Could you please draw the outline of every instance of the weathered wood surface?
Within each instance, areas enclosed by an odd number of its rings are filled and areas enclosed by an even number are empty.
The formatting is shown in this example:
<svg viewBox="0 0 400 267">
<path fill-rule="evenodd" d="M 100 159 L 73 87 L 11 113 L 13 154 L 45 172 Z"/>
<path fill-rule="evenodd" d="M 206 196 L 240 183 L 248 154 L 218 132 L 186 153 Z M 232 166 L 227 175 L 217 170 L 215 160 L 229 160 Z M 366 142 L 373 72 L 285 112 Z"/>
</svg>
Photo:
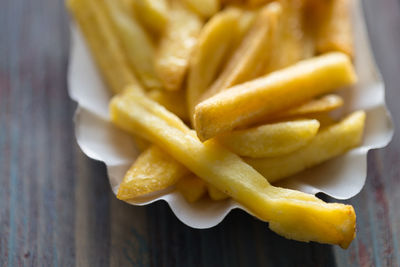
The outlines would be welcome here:
<svg viewBox="0 0 400 267">
<path fill-rule="evenodd" d="M 370 153 L 367 184 L 360 194 L 348 202 L 355 207 L 358 217 L 358 236 L 347 251 L 327 245 L 308 244 L 286 240 L 269 231 L 265 224 L 240 211 L 232 212 L 219 226 L 206 230 L 193 230 L 178 221 L 165 203 L 156 203 L 146 207 L 133 207 L 116 200 L 110 191 L 104 166 L 87 158 L 78 148 L 74 139 L 72 119 L 75 104 L 67 97 L 66 78 L 69 44 L 68 17 L 65 12 L 62 0 L 0 0 L 0 266 L 196 266 L 400 266 L 400 137 L 397 133 L 389 147 Z M 399 132 L 400 102 L 400 5 L 398 0 L 365 0 L 364 5 L 373 47 L 377 61 L 387 85 L 386 98 Z"/>
</svg>

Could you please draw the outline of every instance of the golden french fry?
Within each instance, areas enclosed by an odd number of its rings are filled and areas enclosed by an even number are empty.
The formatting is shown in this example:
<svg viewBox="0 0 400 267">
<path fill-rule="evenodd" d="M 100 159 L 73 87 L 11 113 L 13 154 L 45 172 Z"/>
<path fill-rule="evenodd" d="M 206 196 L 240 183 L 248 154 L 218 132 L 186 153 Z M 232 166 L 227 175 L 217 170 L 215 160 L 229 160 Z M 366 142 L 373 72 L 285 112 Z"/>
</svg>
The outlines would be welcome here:
<svg viewBox="0 0 400 267">
<path fill-rule="evenodd" d="M 217 188 L 212 185 L 207 185 L 208 192 L 209 196 L 212 200 L 218 201 L 223 200 L 229 198 L 229 196 L 221 191 L 217 189 Z"/>
<path fill-rule="evenodd" d="M 257 10 L 247 9 L 233 6 L 231 7 L 226 8 L 227 11 L 231 9 L 240 9 L 241 13 L 241 15 L 238 21 L 238 30 L 239 28 L 238 34 L 236 38 L 236 44 L 233 46 L 238 46 L 242 41 L 243 38 L 256 20 L 258 13 L 258 8 Z"/>
<path fill-rule="evenodd" d="M 134 141 L 136 145 L 139 149 L 142 152 L 149 148 L 151 144 L 145 139 L 136 135 L 132 138 L 134 138 Z"/>
<path fill-rule="evenodd" d="M 195 175 L 193 174 L 192 174 L 182 179 L 177 182 L 176 186 L 178 190 L 184 197 L 188 202 L 195 202 L 197 201 L 205 195 L 207 191 L 207 187 L 206 183 Z"/>
<path fill-rule="evenodd" d="M 339 95 L 329 94 L 331 95 L 326 95 L 319 98 L 313 99 L 301 105 L 292 108 L 286 111 L 281 112 L 276 114 L 271 118 L 266 120 L 265 123 L 278 122 L 285 120 L 313 119 L 319 120 L 320 125 L 320 129 L 331 125 L 337 122 L 327 113 L 342 106 L 343 104 L 343 100 Z"/>
<path fill-rule="evenodd" d="M 150 30 L 155 33 L 160 33 L 164 30 L 165 26 L 168 22 L 168 4 L 167 0 L 133 0 L 135 14 L 143 23 Z"/>
<path fill-rule="evenodd" d="M 197 47 L 191 60 L 188 77 L 187 94 L 187 102 L 191 119 L 194 112 L 194 107 L 198 102 L 202 94 L 215 77 L 232 46 L 238 32 L 238 19 L 242 13 L 237 9 L 230 9 L 221 12 L 212 17 L 209 22 L 206 23 L 200 34 Z"/>
<path fill-rule="evenodd" d="M 170 124 L 184 132 L 190 133 L 192 132 L 176 115 L 170 112 L 166 112 L 166 108 L 163 106 L 159 104 L 154 105 L 153 102 L 158 103 L 153 100 L 147 97 L 145 97 L 146 95 L 142 92 L 138 92 L 133 86 L 129 86 L 119 94 L 124 95 L 135 95 L 137 94 L 142 95 L 142 98 L 147 100 L 147 102 L 153 104 L 147 107 L 152 113 L 158 116 L 169 123 Z M 136 132 L 136 129 L 129 127 L 133 127 L 133 125 L 129 124 L 124 129 L 129 132 L 133 134 Z M 148 139 L 145 135 L 141 134 L 138 135 L 146 139 Z"/>
<path fill-rule="evenodd" d="M 248 1 L 244 0 L 220 0 L 222 6 L 227 6 L 238 5 L 247 7 L 248 5 L 245 3 Z"/>
<path fill-rule="evenodd" d="M 279 35 L 276 42 L 272 46 L 274 53 L 272 53 L 272 58 L 266 68 L 265 73 L 277 70 L 288 66 L 295 63 L 300 60 L 314 56 L 314 43 L 311 34 L 305 29 L 304 20 L 304 10 L 306 1 L 302 0 L 281 0 L 282 8 L 282 22 L 278 31 Z"/>
<path fill-rule="evenodd" d="M 270 59 L 270 56 L 273 51 L 269 45 L 272 44 L 277 36 L 277 30 L 280 18 L 281 10 L 281 5 L 276 2 L 264 6 L 259 13 L 254 23 L 249 31 L 245 36 L 241 44 L 236 50 L 218 78 L 204 94 L 201 99 L 206 99 L 236 84 L 250 80 L 263 74 L 266 67 Z"/>
<path fill-rule="evenodd" d="M 270 158 L 251 159 L 249 158 L 245 161 L 259 172 L 266 177 L 268 177 L 268 181 L 275 182 L 281 179 L 300 172 L 310 167 L 314 166 L 330 159 L 344 153 L 348 150 L 358 145 L 361 141 L 364 127 L 365 117 L 365 113 L 361 110 L 350 115 L 338 123 L 332 125 L 324 129 L 313 138 L 308 145 L 290 154 L 282 156 Z"/>
<path fill-rule="evenodd" d="M 165 189 L 170 186 L 174 185 L 181 178 L 189 174 L 189 170 L 185 169 L 166 153 L 156 146 L 152 145 L 141 154 L 127 172 L 118 190 L 117 198 L 123 200 L 127 200 Z"/>
<path fill-rule="evenodd" d="M 343 105 L 343 100 L 340 96 L 332 94 L 328 94 L 319 98 L 313 99 L 303 104 L 285 111 L 279 113 L 274 116 L 274 119 L 281 118 L 300 117 L 305 115 L 321 113 L 325 113 L 331 111 L 340 107 Z"/>
<path fill-rule="evenodd" d="M 275 123 L 285 121 L 308 120 L 316 120 L 320 123 L 319 131 L 333 124 L 339 122 L 333 118 L 332 117 L 329 113 L 323 113 L 325 112 L 322 113 L 315 113 L 302 115 L 296 116 L 286 117 L 281 119 L 271 120 L 270 119 L 268 123 Z"/>
<path fill-rule="evenodd" d="M 150 37 L 138 22 L 131 10 L 126 7 L 121 0 L 106 0 L 102 1 L 98 1 L 98 6 L 103 8 L 108 15 L 110 20 L 111 20 L 118 37 L 124 49 L 130 65 L 134 70 L 136 75 L 144 86 L 149 89 L 154 89 L 161 88 L 161 84 L 155 72 L 154 65 L 154 57 L 155 49 Z M 111 69 L 114 66 L 110 66 Z"/>
<path fill-rule="evenodd" d="M 149 97 L 162 105 L 167 109 L 176 115 L 180 118 L 185 121 L 189 121 L 189 114 L 187 109 L 186 98 L 186 92 L 185 90 L 173 91 L 157 90 L 153 90 L 148 93 Z"/>
<path fill-rule="evenodd" d="M 290 121 L 267 124 L 248 129 L 238 130 L 222 135 L 216 138 L 221 144 L 238 155 L 254 158 L 270 157 L 281 156 L 293 152 L 306 145 L 314 138 L 318 131 L 320 125 L 317 120 L 300 120 L 296 121 Z"/>
<path fill-rule="evenodd" d="M 326 203 L 312 195 L 292 190 L 274 187 L 259 173 L 239 157 L 212 140 L 202 143 L 182 121 L 178 126 L 178 117 L 174 120 L 163 118 L 170 118 L 174 116 L 161 106 L 144 95 L 133 91 L 127 91 L 124 93 L 114 97 L 110 104 L 111 119 L 118 126 L 129 131 L 146 136 L 149 140 L 158 145 L 195 174 L 231 197 L 249 209 L 253 214 L 257 214 L 261 219 L 270 222 L 269 226 L 274 231 L 288 238 L 303 241 L 314 241 L 332 244 L 337 244 L 344 248 L 348 247 L 355 235 L 355 214 L 352 206 L 333 203 Z"/>
<path fill-rule="evenodd" d="M 266 119 L 272 115 L 311 99 L 316 96 L 330 92 L 341 87 L 353 84 L 356 80 L 356 75 L 350 60 L 347 55 L 337 52 L 335 53 L 330 53 L 302 61 L 294 65 L 267 75 L 249 82 L 237 85 L 230 89 L 222 92 L 198 104 L 195 110 L 195 127 L 198 137 L 203 141 L 220 134 L 231 130 L 239 126 L 243 126 L 257 121 Z"/>
<path fill-rule="evenodd" d="M 255 7 L 259 6 L 264 5 L 271 2 L 273 0 L 245 0 L 245 3 L 251 7 Z M 228 2 L 233 1 L 231 0 L 225 0 Z"/>
<path fill-rule="evenodd" d="M 107 85 L 114 93 L 118 93 L 129 84 L 138 84 L 133 72 L 125 58 L 122 47 L 121 47 L 115 34 L 112 29 L 111 24 L 97 4 L 90 0 L 68 0 L 67 5 L 70 11 L 78 23 L 81 30 L 84 36 L 96 63 Z"/>
<path fill-rule="evenodd" d="M 190 8 L 201 16 L 205 18 L 208 18 L 215 14 L 219 10 L 220 6 L 220 4 L 219 0 L 180 0 L 183 2 Z"/>
<path fill-rule="evenodd" d="M 325 113 L 319 113 L 315 114 L 305 115 L 310 119 L 315 119 L 319 121 L 320 125 L 320 130 L 321 130 L 338 122 L 338 121 L 332 118 L 329 114 Z"/>
<path fill-rule="evenodd" d="M 317 27 L 316 44 L 316 50 L 320 53 L 324 53 L 334 51 L 339 51 L 347 54 L 351 57 L 354 57 L 353 36 L 352 32 L 351 5 L 352 0 L 330 0 L 326 1 L 314 1 L 316 7 L 313 14 L 315 18 L 314 23 Z"/>
<path fill-rule="evenodd" d="M 197 39 L 203 24 L 200 18 L 181 4 L 178 0 L 174 0 L 171 4 L 169 20 L 164 34 L 161 40 L 155 63 L 156 70 L 166 90 L 180 90 L 189 64 L 189 60 L 193 50 L 197 43 Z"/>
</svg>

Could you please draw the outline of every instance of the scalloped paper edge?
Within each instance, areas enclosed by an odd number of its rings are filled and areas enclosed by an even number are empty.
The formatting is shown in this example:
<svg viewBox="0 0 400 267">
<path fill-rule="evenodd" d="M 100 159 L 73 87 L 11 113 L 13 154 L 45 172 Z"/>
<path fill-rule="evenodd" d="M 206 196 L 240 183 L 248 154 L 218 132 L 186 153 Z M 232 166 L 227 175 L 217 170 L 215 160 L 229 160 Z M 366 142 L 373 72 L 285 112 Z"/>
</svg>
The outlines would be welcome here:
<svg viewBox="0 0 400 267">
<path fill-rule="evenodd" d="M 339 94 L 345 99 L 345 106 L 335 114 L 341 116 L 355 110 L 364 109 L 367 113 L 366 127 L 362 146 L 351 150 L 347 153 L 330 161 L 282 181 L 277 185 L 313 194 L 321 192 L 337 199 L 348 199 L 358 194 L 364 185 L 367 174 L 367 154 L 370 149 L 382 148 L 389 143 L 393 135 L 393 127 L 391 117 L 385 105 L 384 92 L 384 85 L 372 55 L 360 1 L 355 1 L 353 9 L 353 18 L 355 38 L 355 67 L 360 80 L 355 86 L 341 90 Z M 113 126 L 109 119 L 108 106 L 111 94 L 105 86 L 91 58 L 90 53 L 77 27 L 71 22 L 71 42 L 70 63 L 68 73 L 68 88 L 70 97 L 78 103 L 74 118 L 77 143 L 86 155 L 95 160 L 102 161 L 106 166 L 111 187 L 115 195 L 126 171 L 138 155 L 139 151 L 132 138 L 126 133 Z M 248 210 L 232 199 L 216 202 L 206 198 L 194 203 L 189 203 L 172 187 L 163 191 L 128 202 L 133 205 L 146 205 L 159 200 L 167 202 L 177 218 L 187 225 L 194 228 L 209 228 L 219 224 L 232 209 L 239 208 L 251 214 Z"/>
</svg>

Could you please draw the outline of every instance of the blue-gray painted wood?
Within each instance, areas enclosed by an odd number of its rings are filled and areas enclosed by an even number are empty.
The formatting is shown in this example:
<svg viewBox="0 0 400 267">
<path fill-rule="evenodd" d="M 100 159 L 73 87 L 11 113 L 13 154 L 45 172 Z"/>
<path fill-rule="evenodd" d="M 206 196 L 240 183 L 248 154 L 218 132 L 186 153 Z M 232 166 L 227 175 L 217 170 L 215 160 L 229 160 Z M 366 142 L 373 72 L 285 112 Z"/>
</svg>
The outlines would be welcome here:
<svg viewBox="0 0 400 267">
<path fill-rule="evenodd" d="M 365 187 L 359 195 L 347 202 L 355 206 L 358 218 L 358 235 L 348 250 L 313 243 L 309 244 L 286 240 L 269 231 L 266 225 L 241 211 L 233 211 L 219 226 L 206 230 L 193 230 L 178 221 L 165 203 L 155 203 L 147 207 L 133 207 L 117 200 L 111 192 L 103 165 L 84 156 L 74 141 L 72 118 L 75 105 L 67 96 L 66 79 L 69 43 L 68 20 L 62 0 L 0 0 L 0 266 L 246 266 L 399 266 L 400 262 L 400 138 L 397 133 L 389 147 L 370 153 L 368 160 L 368 178 Z M 386 98 L 393 115 L 398 134 L 400 117 L 400 52 L 400 6 L 398 0 L 365 0 L 364 4 L 374 52 L 387 86 Z"/>
</svg>

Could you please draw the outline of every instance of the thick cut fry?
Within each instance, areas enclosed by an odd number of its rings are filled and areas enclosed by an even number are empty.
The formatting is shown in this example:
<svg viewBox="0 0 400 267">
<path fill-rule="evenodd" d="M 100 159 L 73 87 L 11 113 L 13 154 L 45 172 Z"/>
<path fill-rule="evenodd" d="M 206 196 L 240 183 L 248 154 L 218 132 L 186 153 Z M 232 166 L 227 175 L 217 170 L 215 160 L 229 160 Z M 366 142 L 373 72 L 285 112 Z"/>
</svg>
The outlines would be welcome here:
<svg viewBox="0 0 400 267">
<path fill-rule="evenodd" d="M 191 132 L 185 124 L 175 115 L 170 112 L 166 112 L 166 108 L 161 105 L 158 104 L 154 105 L 148 106 L 148 108 L 152 113 L 166 121 L 170 124 L 184 132 L 186 132 L 191 133 Z M 139 92 L 132 87 L 134 86 L 129 86 L 121 93 L 119 94 L 124 95 L 134 95 L 138 94 L 149 101 L 154 104 L 153 100 L 147 98 L 143 92 Z M 137 130 L 133 129 L 124 129 L 132 133 L 133 133 Z M 139 136 L 143 136 L 147 141 L 149 139 L 145 136 L 144 136 L 140 133 Z M 132 125 L 126 125 L 127 128 L 132 127 Z"/>
<path fill-rule="evenodd" d="M 220 0 L 220 1 L 223 7 L 224 6 L 229 6 L 236 5 L 243 6 L 247 6 L 246 2 L 248 1 L 246 0 Z"/>
<path fill-rule="evenodd" d="M 306 115 L 305 118 L 314 119 L 318 120 L 320 124 L 320 130 L 321 130 L 338 122 L 338 121 L 332 118 L 333 117 L 326 113 L 319 113 L 315 114 L 312 114 Z M 303 117 L 304 119 L 304 116 L 302 116 Z"/>
<path fill-rule="evenodd" d="M 186 8 L 178 1 L 174 0 L 171 5 L 169 20 L 164 34 L 161 41 L 155 63 L 156 70 L 164 86 L 168 90 L 176 90 L 181 89 L 184 78 L 189 64 L 189 60 L 198 38 L 202 25 L 202 21 L 197 15 Z"/>
<path fill-rule="evenodd" d="M 218 201 L 223 200 L 229 198 L 229 196 L 221 191 L 217 189 L 217 188 L 212 185 L 207 185 L 208 192 L 209 196 L 212 200 Z"/>
<path fill-rule="evenodd" d="M 218 78 L 205 93 L 202 97 L 202 99 L 206 99 L 214 95 L 219 92 L 239 83 L 247 81 L 264 74 L 264 71 L 269 61 L 272 50 L 271 44 L 273 44 L 277 35 L 277 29 L 280 18 L 281 10 L 281 5 L 275 2 L 265 6 L 259 13 L 257 18 L 250 30 L 244 38 L 241 44 L 236 50 Z"/>
<path fill-rule="evenodd" d="M 307 120 L 316 120 L 318 121 L 320 125 L 319 130 L 320 131 L 328 126 L 330 126 L 333 124 L 339 122 L 333 118 L 329 113 L 323 113 L 325 112 L 321 113 L 317 113 L 307 114 L 297 116 L 293 116 L 277 119 L 270 120 L 266 123 L 273 123 L 285 121 Z"/>
<path fill-rule="evenodd" d="M 118 190 L 117 198 L 123 200 L 128 200 L 147 194 L 162 190 L 175 184 L 181 178 L 189 174 L 189 172 L 186 168 L 182 168 L 176 161 L 158 147 L 153 145 L 142 153 L 127 172 Z"/>
<path fill-rule="evenodd" d="M 311 37 L 305 29 L 303 23 L 303 17 L 305 5 L 305 0 L 281 0 L 282 8 L 282 23 L 280 23 L 279 34 L 276 41 L 273 45 L 273 49 L 272 58 L 266 68 L 265 73 L 277 70 L 288 66 L 295 63 L 300 60 L 313 56 L 314 49 Z"/>
<path fill-rule="evenodd" d="M 219 10 L 220 6 L 220 1 L 218 0 L 180 0 L 183 2 L 190 8 L 201 16 L 205 18 L 208 18 L 215 14 Z"/>
<path fill-rule="evenodd" d="M 241 13 L 241 15 L 238 22 L 239 26 L 239 31 L 235 43 L 236 41 L 235 47 L 240 46 L 238 45 L 242 42 L 243 38 L 247 33 L 255 21 L 257 17 L 259 9 L 254 10 L 252 9 L 244 9 L 239 7 L 231 6 L 233 7 L 229 7 L 225 10 L 237 9 L 235 10 L 240 9 Z"/>
<path fill-rule="evenodd" d="M 103 13 L 101 9 L 91 0 L 70 0 L 66 2 L 69 9 L 78 23 L 81 30 L 84 35 L 93 57 L 107 85 L 114 93 L 118 93 L 129 84 L 138 84 L 136 79 L 125 58 L 124 54 L 116 36 L 112 29 L 110 22 Z"/>
<path fill-rule="evenodd" d="M 190 64 L 187 89 L 187 101 L 191 120 L 194 112 L 194 108 L 203 93 L 215 77 L 232 46 L 239 30 L 238 20 L 241 15 L 239 9 L 230 9 L 219 13 L 211 18 L 209 22 L 206 23 L 200 34 L 197 47 L 194 53 Z"/>
<path fill-rule="evenodd" d="M 329 112 L 338 108 L 343 105 L 343 99 L 337 95 L 332 94 L 330 95 L 326 95 L 309 101 L 301 105 L 292 108 L 286 111 L 280 112 L 276 114 L 271 118 L 267 119 L 264 123 L 279 122 L 283 120 L 315 119 L 318 120 L 320 124 L 320 129 L 335 123 L 337 122 L 329 115 Z"/>
<path fill-rule="evenodd" d="M 324 53 L 334 51 L 339 51 L 347 54 L 351 57 L 354 57 L 351 11 L 351 4 L 352 0 L 329 0 L 327 1 L 314 1 L 316 7 L 313 15 L 316 19 L 313 24 L 317 26 L 316 45 L 316 50 L 320 53 Z"/>
<path fill-rule="evenodd" d="M 246 4 L 250 6 L 251 7 L 255 7 L 259 6 L 264 5 L 273 1 L 274 0 L 245 0 Z"/>
<path fill-rule="evenodd" d="M 184 197 L 188 202 L 195 202 L 197 201 L 205 195 L 207 191 L 207 186 L 205 182 L 203 180 L 192 174 L 180 180 L 179 180 L 176 186 L 178 190 Z"/>
<path fill-rule="evenodd" d="M 141 137 L 137 136 L 134 136 L 134 140 L 136 145 L 139 149 L 142 152 L 149 148 L 151 144 L 145 139 Z"/>
<path fill-rule="evenodd" d="M 331 94 L 332 95 L 326 95 L 316 99 L 311 100 L 299 106 L 292 108 L 287 111 L 282 112 L 278 114 L 276 118 L 292 117 L 305 115 L 310 114 L 323 113 L 331 111 L 340 107 L 343 105 L 343 99 L 339 96 Z"/>
<path fill-rule="evenodd" d="M 135 14 L 143 23 L 150 30 L 155 33 L 160 33 L 164 30 L 165 26 L 168 22 L 168 4 L 167 0 L 133 0 L 134 6 Z"/>
<path fill-rule="evenodd" d="M 304 241 L 315 241 L 324 243 L 337 244 L 346 249 L 355 235 L 355 216 L 354 209 L 348 205 L 332 203 L 326 203 L 312 195 L 292 190 L 274 187 L 270 185 L 266 179 L 238 156 L 221 146 L 213 140 L 204 143 L 200 142 L 192 131 L 185 126 L 183 122 L 179 125 L 178 118 L 173 119 L 173 115 L 160 105 L 137 92 L 129 91 L 113 98 L 110 105 L 111 118 L 114 123 L 122 128 L 146 137 L 154 143 L 158 145 L 195 174 L 236 200 L 262 219 L 269 222 L 271 229 L 288 238 Z"/>
<path fill-rule="evenodd" d="M 186 99 L 186 92 L 185 90 L 173 91 L 157 90 L 153 90 L 148 93 L 149 97 L 162 105 L 180 118 L 185 121 L 189 121 L 189 116 L 187 108 Z"/>
<path fill-rule="evenodd" d="M 279 2 L 282 7 L 282 13 L 279 25 L 278 24 L 277 35 L 273 43 L 268 45 L 273 52 L 271 53 L 271 59 L 267 63 L 263 73 L 268 73 L 295 63 L 300 60 L 313 56 L 315 51 L 313 37 L 313 31 L 314 23 L 312 29 L 305 24 L 305 10 L 308 5 L 309 0 L 280 0 Z M 251 0 L 245 1 L 247 5 L 252 7 L 264 5 L 274 1 L 268 0 Z"/>
<path fill-rule="evenodd" d="M 290 153 L 306 145 L 314 138 L 318 131 L 320 125 L 317 120 L 301 120 L 297 121 L 291 121 L 268 124 L 248 129 L 238 130 L 219 136 L 218 140 L 221 144 L 240 156 L 244 156 L 254 158 L 280 156 Z"/>
<path fill-rule="evenodd" d="M 267 75 L 252 81 L 238 85 L 228 90 L 222 92 L 202 102 L 196 106 L 195 113 L 195 128 L 199 138 L 203 141 L 215 136 L 233 129 L 239 126 L 243 126 L 264 119 L 271 115 L 311 99 L 316 96 L 332 91 L 341 87 L 353 84 L 356 80 L 356 75 L 350 60 L 347 55 L 338 52 L 327 54 L 300 62 L 294 65 Z"/>
<path fill-rule="evenodd" d="M 263 175 L 268 178 L 268 181 L 275 182 L 281 179 L 300 172 L 307 168 L 314 166 L 339 155 L 356 146 L 361 142 L 364 127 L 365 113 L 361 111 L 359 111 L 350 115 L 340 122 L 324 129 L 307 145 L 304 147 L 290 154 L 283 156 L 271 158 L 255 159 L 246 159 L 246 162 L 252 166 Z"/>
<path fill-rule="evenodd" d="M 269 121 L 269 123 L 275 122 L 279 122 L 292 120 L 317 120 L 320 124 L 319 131 L 338 122 L 339 121 L 335 119 L 328 113 L 322 112 L 324 113 L 315 113 L 302 115 L 296 116 L 287 117 L 280 119 Z"/>
<path fill-rule="evenodd" d="M 130 10 L 119 0 L 106 0 L 102 1 L 98 1 L 98 6 L 102 7 L 107 13 L 111 21 L 125 51 L 129 63 L 134 70 L 136 75 L 144 86 L 149 89 L 160 88 L 161 84 L 155 72 L 154 65 L 154 57 L 155 49 L 149 35 L 144 30 Z"/>
<path fill-rule="evenodd" d="M 272 121 L 275 122 L 285 120 L 294 120 L 304 118 L 312 118 L 316 117 L 317 121 L 320 116 L 324 116 L 329 112 L 341 107 L 344 103 L 342 98 L 340 96 L 333 94 L 328 94 L 308 101 L 302 104 L 289 109 L 285 111 L 282 111 L 268 117 L 263 123 L 267 123 Z"/>
</svg>

